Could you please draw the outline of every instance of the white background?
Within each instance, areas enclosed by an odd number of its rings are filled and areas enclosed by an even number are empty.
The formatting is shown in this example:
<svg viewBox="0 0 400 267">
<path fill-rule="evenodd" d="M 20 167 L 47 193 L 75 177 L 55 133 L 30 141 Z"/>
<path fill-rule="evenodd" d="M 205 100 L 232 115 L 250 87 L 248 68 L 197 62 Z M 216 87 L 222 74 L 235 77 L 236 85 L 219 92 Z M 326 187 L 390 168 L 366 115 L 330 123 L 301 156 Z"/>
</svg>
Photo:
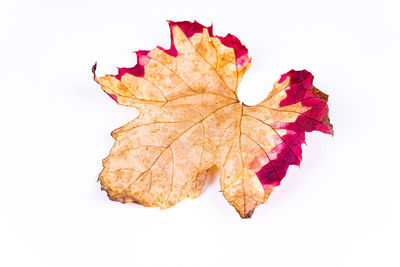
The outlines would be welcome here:
<svg viewBox="0 0 400 267">
<path fill-rule="evenodd" d="M 288 1 L 77 1 L 1 1 L 0 10 L 1 41 L 0 80 L 1 147 L 0 162 L 0 266 L 295 266 L 400 266 L 400 229 L 399 121 L 400 4 L 398 0 L 388 1 L 320 1 L 316 0 Z M 286 177 L 264 205 L 258 207 L 250 220 L 242 220 L 220 193 L 218 180 L 210 181 L 201 196 L 194 200 L 185 200 L 168 210 L 116 203 L 109 200 L 96 181 L 101 168 L 101 160 L 106 157 L 113 143 L 110 132 L 134 118 L 138 111 L 115 104 L 92 79 L 91 67 L 97 60 L 99 75 L 116 72 L 116 67 L 133 66 L 136 60 L 131 51 L 159 46 L 169 47 L 169 33 L 166 20 L 196 20 L 205 25 L 214 24 L 214 32 L 219 35 L 234 34 L 247 46 L 253 63 L 240 88 L 239 96 L 246 104 L 257 104 L 267 95 L 275 80 L 291 69 L 306 69 L 314 73 L 316 86 L 329 95 L 330 117 L 335 129 L 335 137 L 313 132 L 307 135 L 301 168 L 290 167 Z"/>
</svg>

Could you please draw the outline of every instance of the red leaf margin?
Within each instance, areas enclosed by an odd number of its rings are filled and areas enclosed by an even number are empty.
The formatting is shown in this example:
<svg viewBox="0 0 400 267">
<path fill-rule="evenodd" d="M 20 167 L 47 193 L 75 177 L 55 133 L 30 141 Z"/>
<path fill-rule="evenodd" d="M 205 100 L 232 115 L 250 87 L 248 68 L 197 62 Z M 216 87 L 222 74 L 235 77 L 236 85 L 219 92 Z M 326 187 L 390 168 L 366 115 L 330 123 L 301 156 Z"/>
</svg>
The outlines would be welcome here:
<svg viewBox="0 0 400 267">
<path fill-rule="evenodd" d="M 251 58 L 248 57 L 248 50 L 240 41 L 237 37 L 231 34 L 228 34 L 224 37 L 219 36 L 213 34 L 213 25 L 206 27 L 196 21 L 192 22 L 186 21 L 175 22 L 168 20 L 170 31 L 171 44 L 169 50 L 158 46 L 156 47 L 169 55 L 174 57 L 178 56 L 178 52 L 176 49 L 174 42 L 174 38 L 172 29 L 176 26 L 179 27 L 189 40 L 195 33 L 202 33 L 204 29 L 207 29 L 210 37 L 215 37 L 219 39 L 222 44 L 233 49 L 235 53 L 237 66 L 245 67 L 251 63 Z M 137 64 L 132 67 L 126 67 L 118 68 L 118 73 L 115 75 L 111 75 L 121 81 L 122 76 L 127 73 L 137 77 L 144 77 L 145 73 L 145 65 L 152 59 L 148 56 L 149 50 L 139 50 L 135 51 L 137 58 Z M 111 98 L 118 103 L 117 96 L 109 94 Z M 95 76 L 96 64 L 92 67 L 92 71 Z"/>
<path fill-rule="evenodd" d="M 314 76 L 309 72 L 305 70 L 299 71 L 292 70 L 287 73 L 282 75 L 277 83 L 282 83 L 289 77 L 289 84 L 285 90 L 286 97 L 279 102 L 279 107 L 300 103 L 307 111 L 298 114 L 296 121 L 289 123 L 275 122 L 270 125 L 275 129 L 283 129 L 287 130 L 287 134 L 281 136 L 277 134 L 273 137 L 277 140 L 277 145 L 270 151 L 266 153 L 269 159 L 274 158 L 273 160 L 269 160 L 269 163 L 263 166 L 256 174 L 263 185 L 267 187 L 272 187 L 280 185 L 281 180 L 285 177 L 287 170 L 290 165 L 300 165 L 302 158 L 302 150 L 301 145 L 305 143 L 305 132 L 310 132 L 315 130 L 324 133 L 334 135 L 333 128 L 329 120 L 329 109 L 327 104 L 328 96 L 317 89 L 313 86 Z"/>
</svg>

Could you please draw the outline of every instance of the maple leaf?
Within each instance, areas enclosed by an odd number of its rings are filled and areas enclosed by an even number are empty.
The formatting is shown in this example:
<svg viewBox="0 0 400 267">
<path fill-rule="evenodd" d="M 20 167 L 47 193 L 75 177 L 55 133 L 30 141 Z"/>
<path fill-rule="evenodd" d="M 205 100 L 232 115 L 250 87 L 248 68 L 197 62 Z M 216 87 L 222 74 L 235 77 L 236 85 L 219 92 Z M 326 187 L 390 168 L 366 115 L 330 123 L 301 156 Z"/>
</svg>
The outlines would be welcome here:
<svg viewBox="0 0 400 267">
<path fill-rule="evenodd" d="M 328 117 L 327 96 L 312 85 L 313 75 L 307 71 L 291 71 L 281 76 L 266 99 L 256 106 L 247 106 L 238 101 L 237 94 L 238 86 L 251 61 L 247 50 L 236 37 L 230 34 L 224 37 L 214 35 L 212 27 L 206 27 L 196 22 L 176 22 L 168 21 L 171 34 L 171 48 L 158 47 L 150 51 L 137 51 L 137 64 L 130 68 L 119 68 L 117 75 L 95 76 L 96 64 L 93 68 L 94 78 L 106 93 L 119 104 L 139 108 L 139 117 L 111 133 L 115 141 L 108 157 L 103 160 L 103 169 L 99 176 L 102 188 L 106 190 L 110 199 L 124 203 L 131 202 L 168 209 L 186 197 L 193 198 L 199 196 L 210 170 L 215 166 L 219 169 L 221 190 L 228 202 L 235 207 L 242 218 L 250 218 L 255 208 L 266 201 L 275 186 L 279 185 L 287 170 L 289 165 L 300 165 L 305 133 L 316 130 L 333 135 L 333 130 Z"/>
</svg>

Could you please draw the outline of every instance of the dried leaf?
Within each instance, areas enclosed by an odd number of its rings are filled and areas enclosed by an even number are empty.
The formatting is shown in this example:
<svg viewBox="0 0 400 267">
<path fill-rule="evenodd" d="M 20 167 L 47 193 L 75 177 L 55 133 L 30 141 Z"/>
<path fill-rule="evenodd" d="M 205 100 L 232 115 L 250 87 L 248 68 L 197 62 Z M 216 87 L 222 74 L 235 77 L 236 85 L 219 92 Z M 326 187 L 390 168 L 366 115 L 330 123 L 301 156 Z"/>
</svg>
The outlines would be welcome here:
<svg viewBox="0 0 400 267">
<path fill-rule="evenodd" d="M 301 146 L 304 142 L 305 132 L 316 130 L 330 134 L 334 134 L 328 116 L 327 96 L 312 85 L 313 77 L 310 72 L 292 70 L 281 76 L 266 99 L 256 106 L 246 106 L 239 102 L 237 96 L 238 86 L 250 63 L 246 47 L 233 35 L 222 37 L 213 34 L 212 26 L 207 28 L 198 23 L 169 21 L 171 36 L 171 47 L 167 49 L 158 47 L 150 51 L 137 51 L 137 65 L 131 68 L 120 68 L 117 75 L 108 75 L 94 78 L 106 93 L 119 104 L 139 108 L 139 117 L 111 133 L 115 142 L 108 157 L 103 162 L 104 167 L 99 177 L 103 189 L 107 191 L 109 198 L 123 203 L 134 202 L 147 206 L 170 207 L 187 197 L 194 198 L 199 196 L 211 168 L 217 166 L 220 172 L 220 185 L 224 196 L 236 209 L 242 218 L 250 218 L 254 210 L 259 204 L 264 203 L 275 186 L 279 185 L 287 170 L 289 165 L 299 165 L 301 161 Z"/>
</svg>

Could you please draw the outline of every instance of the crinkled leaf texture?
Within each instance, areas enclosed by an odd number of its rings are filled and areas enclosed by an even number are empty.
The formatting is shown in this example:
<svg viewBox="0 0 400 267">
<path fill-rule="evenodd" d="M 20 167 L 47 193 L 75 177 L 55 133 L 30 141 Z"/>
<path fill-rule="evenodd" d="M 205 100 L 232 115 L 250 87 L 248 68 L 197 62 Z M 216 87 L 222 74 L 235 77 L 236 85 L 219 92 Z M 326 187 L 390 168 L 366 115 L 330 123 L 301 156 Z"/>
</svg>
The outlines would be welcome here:
<svg viewBox="0 0 400 267">
<path fill-rule="evenodd" d="M 333 135 L 332 126 L 329 121 L 327 104 L 328 96 L 313 86 L 313 75 L 307 71 L 291 71 L 281 76 L 266 99 L 256 106 L 246 106 L 239 102 L 237 96 L 238 86 L 251 61 L 246 48 L 236 37 L 230 34 L 224 37 L 214 35 L 212 27 L 206 27 L 196 22 L 169 22 L 171 37 L 171 47 L 167 49 L 159 47 L 149 51 L 137 51 L 137 65 L 130 68 L 119 68 L 117 75 L 96 76 L 93 66 L 94 78 L 106 93 L 119 104 L 139 108 L 139 117 L 111 133 L 115 141 L 108 157 L 103 162 L 103 169 L 99 176 L 102 187 L 107 192 L 110 199 L 124 203 L 131 202 L 168 209 L 186 197 L 194 198 L 200 195 L 210 170 L 215 166 L 219 169 L 221 190 L 228 202 L 233 205 L 242 218 L 250 218 L 258 205 L 265 202 L 275 186 L 279 185 L 287 170 L 289 165 L 300 165 L 305 133 L 316 130 Z"/>
</svg>

